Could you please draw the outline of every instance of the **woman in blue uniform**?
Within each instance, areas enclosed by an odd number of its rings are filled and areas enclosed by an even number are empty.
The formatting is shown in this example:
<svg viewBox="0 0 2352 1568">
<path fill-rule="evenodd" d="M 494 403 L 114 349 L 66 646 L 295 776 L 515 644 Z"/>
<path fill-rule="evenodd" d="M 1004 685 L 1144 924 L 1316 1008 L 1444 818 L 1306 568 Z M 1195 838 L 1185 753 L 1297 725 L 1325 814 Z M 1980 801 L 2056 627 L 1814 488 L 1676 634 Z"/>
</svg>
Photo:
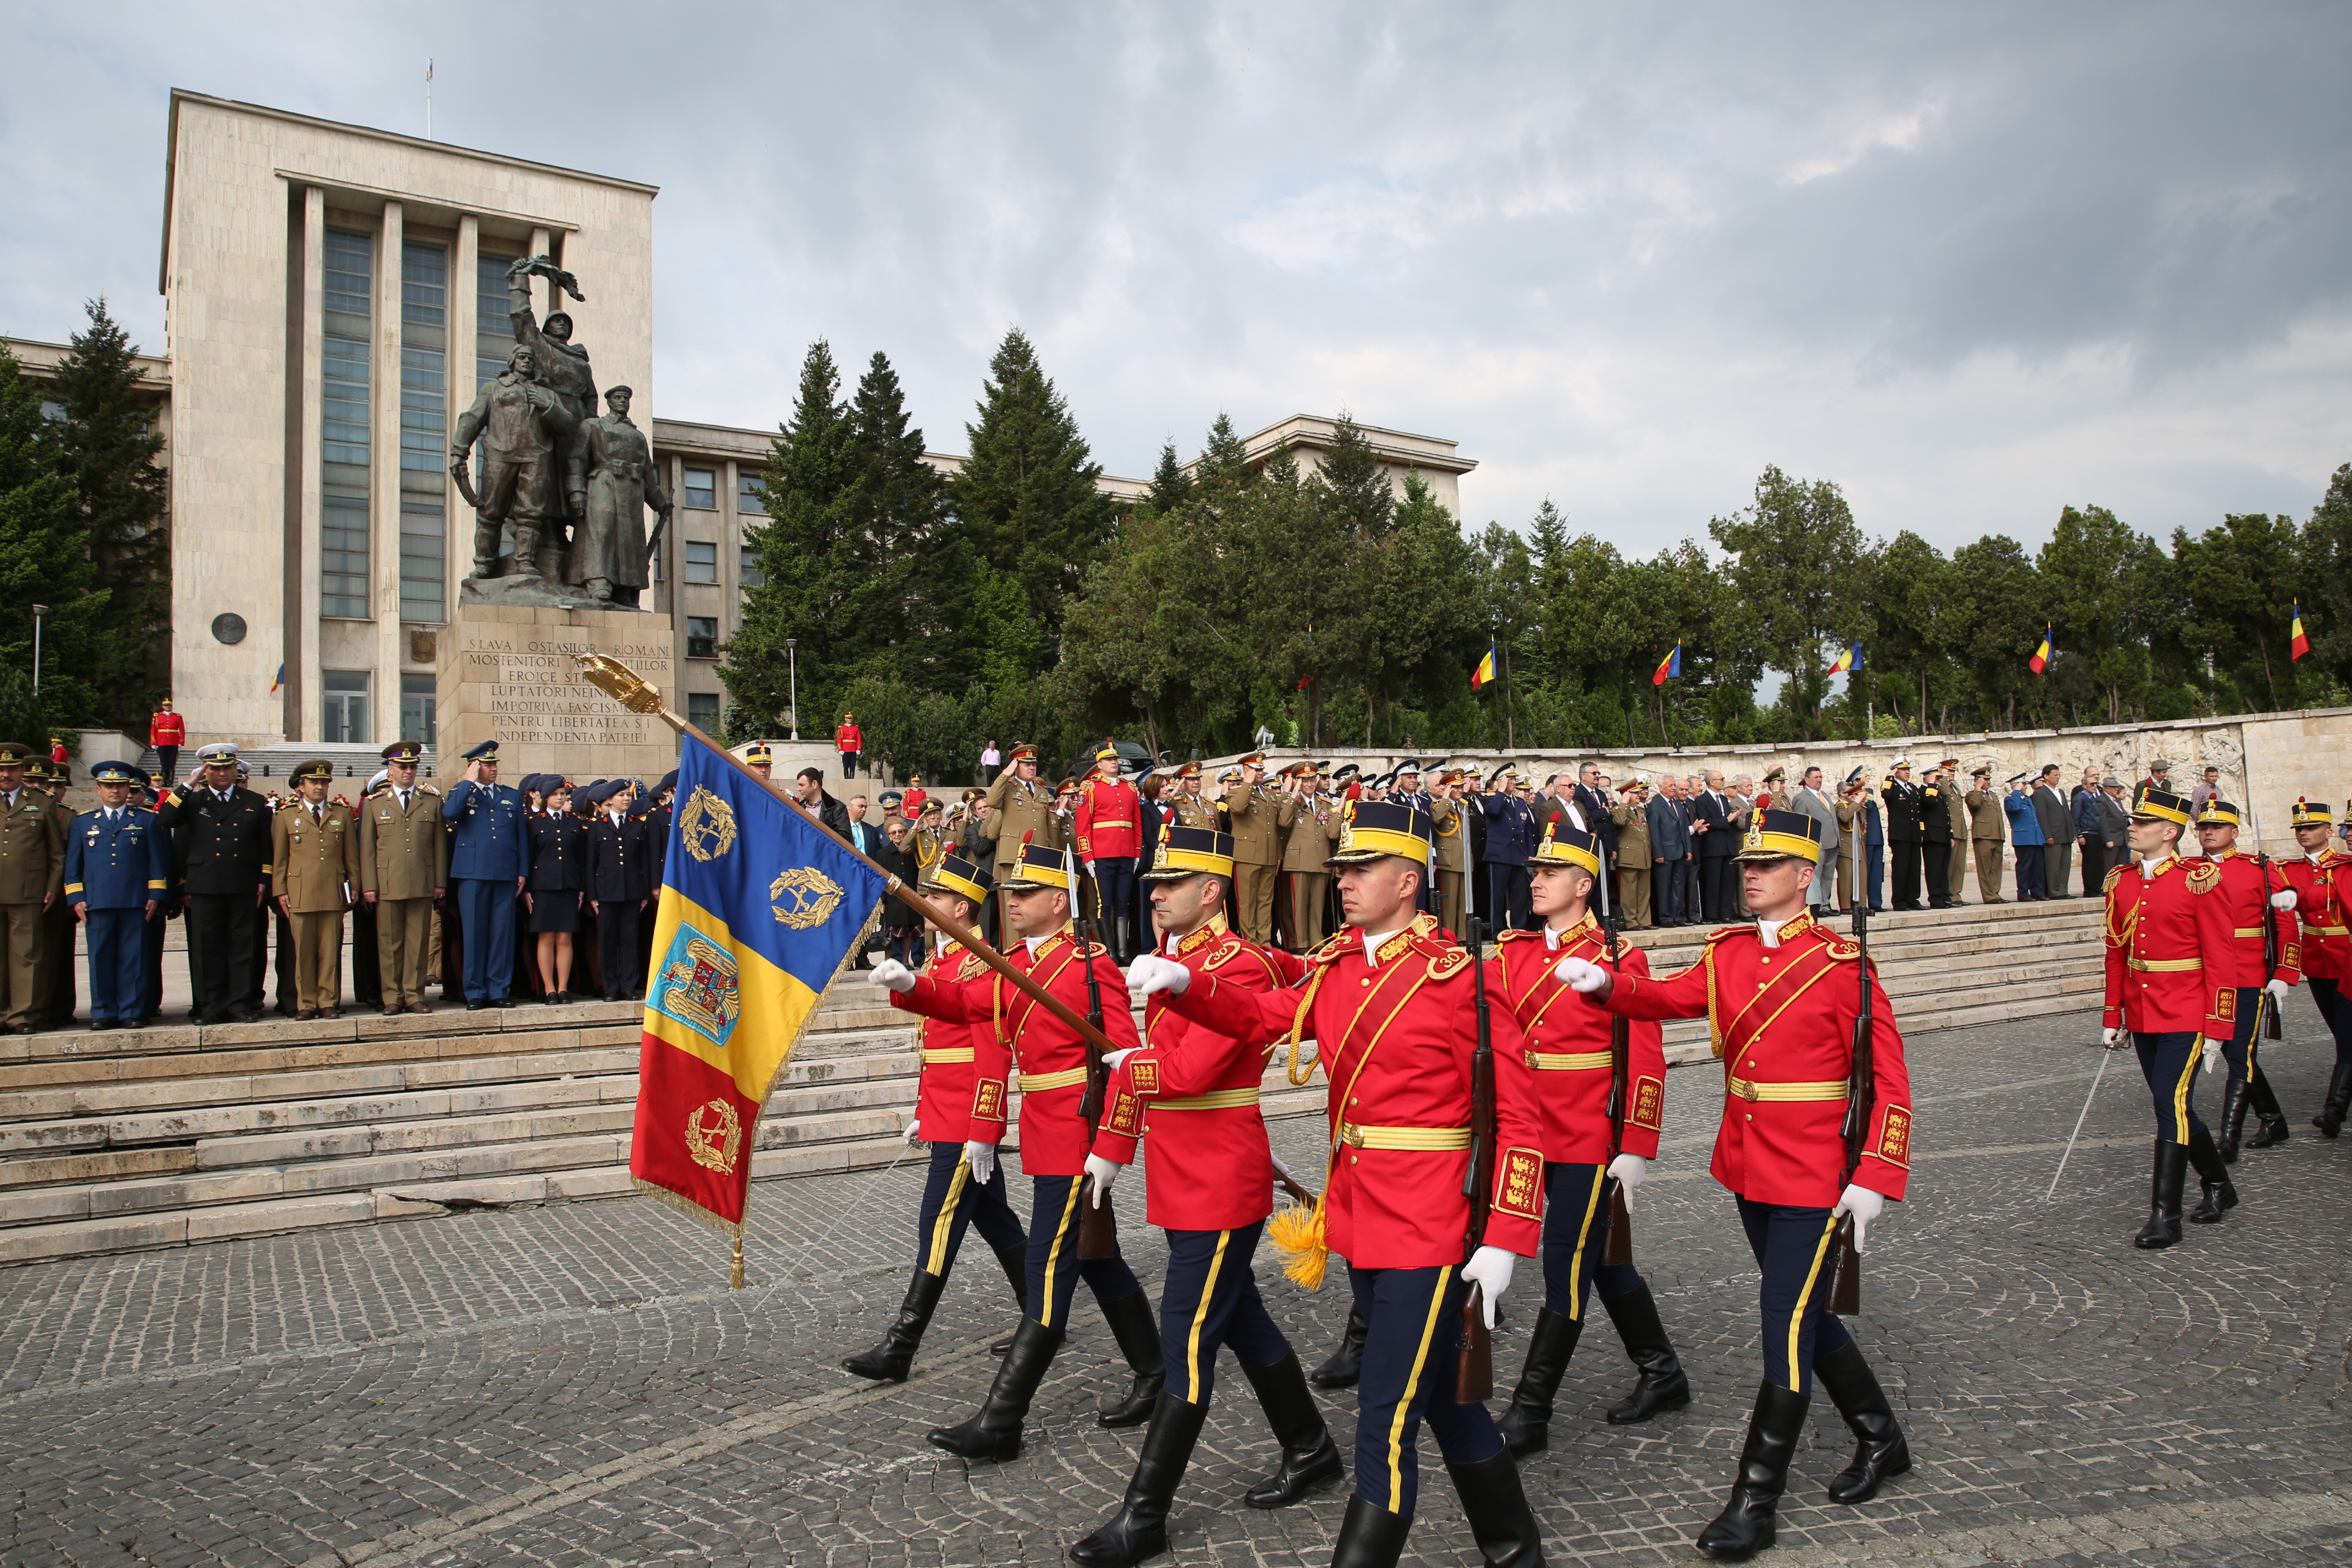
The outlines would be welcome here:
<svg viewBox="0 0 2352 1568">
<path fill-rule="evenodd" d="M 569 1003 L 568 989 L 573 960 L 573 936 L 579 931 L 585 875 L 584 823 L 571 813 L 571 793 L 560 779 L 554 779 L 545 795 L 546 809 L 527 818 L 529 856 L 525 900 L 537 945 L 537 963 L 545 996 L 551 1005 Z"/>
</svg>

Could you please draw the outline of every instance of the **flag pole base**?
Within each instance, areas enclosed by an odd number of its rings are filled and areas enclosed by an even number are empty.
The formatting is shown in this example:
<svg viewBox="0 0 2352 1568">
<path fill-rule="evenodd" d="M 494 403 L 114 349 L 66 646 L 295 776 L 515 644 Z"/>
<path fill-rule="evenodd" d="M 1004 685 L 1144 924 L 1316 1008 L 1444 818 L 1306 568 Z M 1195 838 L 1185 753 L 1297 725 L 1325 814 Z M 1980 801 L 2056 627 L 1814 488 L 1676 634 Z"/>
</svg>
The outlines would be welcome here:
<svg viewBox="0 0 2352 1568">
<path fill-rule="evenodd" d="M 740 1289 L 745 1287 L 746 1277 L 742 1240 L 740 1231 L 734 1238 L 730 1275 L 730 1289 Z"/>
</svg>

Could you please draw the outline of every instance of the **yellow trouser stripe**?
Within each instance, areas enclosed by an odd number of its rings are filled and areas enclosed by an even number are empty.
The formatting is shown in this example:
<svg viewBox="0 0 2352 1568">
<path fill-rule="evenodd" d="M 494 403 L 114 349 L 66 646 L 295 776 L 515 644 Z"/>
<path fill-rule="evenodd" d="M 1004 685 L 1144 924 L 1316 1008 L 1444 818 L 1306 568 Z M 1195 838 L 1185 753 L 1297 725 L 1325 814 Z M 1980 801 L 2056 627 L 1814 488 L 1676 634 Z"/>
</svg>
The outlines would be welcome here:
<svg viewBox="0 0 2352 1568">
<path fill-rule="evenodd" d="M 1402 1438 L 1409 1410 L 1424 1369 L 1429 1352 L 1441 1316 L 1454 1266 L 1442 1267 L 1433 1289 L 1429 1313 L 1408 1378 L 1400 1395 L 1388 1440 L 1388 1467 L 1390 1489 L 1387 1509 L 1390 1513 L 1402 1513 Z"/>
<path fill-rule="evenodd" d="M 1068 1196 L 1046 1258 L 1040 1300 L 1034 1304 L 1041 1327 L 1054 1327 L 1051 1318 L 1055 1290 L 1054 1280 L 1065 1242 L 1070 1232 L 1078 1198 L 1086 1184 L 1082 1179 L 1073 1178 Z"/>
<path fill-rule="evenodd" d="M 1156 1110 L 1208 1110 L 1254 1106 L 1260 1103 L 1262 1093 L 1261 1086 L 1253 1085 L 1245 1088 L 1223 1089 L 1193 1097 L 1171 1100 L 1145 1100 L 1147 1109 Z"/>
<path fill-rule="evenodd" d="M 1087 1078 L 1087 1067 L 1081 1066 L 1062 1071 L 1044 1074 L 1033 1074 L 1024 1071 L 1019 1075 L 1018 1087 L 1024 1093 L 1045 1091 L 1081 1083 Z"/>
<path fill-rule="evenodd" d="M 1787 1347 L 1787 1360 L 1791 1393 L 1806 1393 L 1804 1373 L 1799 1360 L 1800 1340 L 1802 1323 L 1808 1312 L 1811 1294 L 1822 1272 L 1822 1267 L 1841 1217 L 1833 1212 L 1828 1218 L 1804 1285 L 1798 1297 L 1791 1315 Z"/>
<path fill-rule="evenodd" d="M 1221 1231 L 1205 1277 L 1188 1335 L 1185 1370 L 1187 1392 L 1183 1396 L 1187 1404 L 1198 1405 L 1203 1402 L 1199 1363 L 1201 1336 L 1208 1316 L 1231 1235 L 1231 1231 Z"/>
<path fill-rule="evenodd" d="M 1470 1147 L 1472 1135 L 1470 1128 L 1458 1129 L 1387 1126 L 1370 1126 L 1344 1122 L 1340 1126 L 1339 1141 L 1349 1147 L 1395 1151 L 1444 1152 L 1465 1150 Z"/>
<path fill-rule="evenodd" d="M 1526 1054 L 1527 1063 L 1532 1070 L 1582 1070 L 1612 1067 L 1613 1058 L 1611 1050 L 1581 1053 L 1552 1053 L 1530 1051 Z"/>
<path fill-rule="evenodd" d="M 2202 1060 L 2202 1035 L 2195 1038 L 2186 1055 L 2182 1069 L 2173 1095 L 2175 1121 L 2179 1142 L 2185 1144 L 2189 1140 L 2189 1100 L 2196 1072 Z"/>
<path fill-rule="evenodd" d="M 1849 1083 L 1845 1080 L 1791 1082 L 1757 1082 L 1734 1076 L 1728 1079 L 1729 1090 L 1734 1096 L 1753 1102 L 1801 1102 L 1842 1100 L 1849 1097 Z"/>
<path fill-rule="evenodd" d="M 924 1048 L 919 1057 L 924 1065 L 971 1063 L 977 1058 L 974 1047 Z"/>
<path fill-rule="evenodd" d="M 1570 1319 L 1580 1321 L 1583 1293 L 1580 1285 L 1584 1259 L 1598 1206 L 1598 1200 L 1605 1185 L 1606 1167 L 1596 1166 L 1577 1242 L 1571 1259 Z"/>
<path fill-rule="evenodd" d="M 941 1208 L 934 1222 L 924 1272 L 936 1277 L 943 1277 L 946 1271 L 947 1250 L 962 1194 L 971 1174 L 969 1159 L 959 1161 L 954 1171 Z"/>
</svg>

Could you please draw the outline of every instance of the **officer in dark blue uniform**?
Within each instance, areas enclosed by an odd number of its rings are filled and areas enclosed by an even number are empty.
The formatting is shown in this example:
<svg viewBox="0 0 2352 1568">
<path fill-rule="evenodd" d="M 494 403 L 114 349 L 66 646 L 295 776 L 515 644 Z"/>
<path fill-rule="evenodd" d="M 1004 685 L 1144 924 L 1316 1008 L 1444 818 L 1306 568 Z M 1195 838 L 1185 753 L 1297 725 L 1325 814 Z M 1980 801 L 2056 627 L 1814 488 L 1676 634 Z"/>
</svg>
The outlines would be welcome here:
<svg viewBox="0 0 2352 1568">
<path fill-rule="evenodd" d="M 145 790 L 149 775 L 127 762 L 100 761 L 91 771 L 100 806 L 74 817 L 68 836 L 64 891 L 75 919 L 87 925 L 92 1026 L 96 1030 L 137 1026 L 144 1015 L 143 997 L 149 919 L 168 894 L 172 853 L 169 837 L 156 828 L 155 812 L 130 803 L 133 789 Z"/>
<path fill-rule="evenodd" d="M 599 786 L 592 804 L 597 812 L 587 832 L 586 889 L 596 916 L 603 994 L 606 1001 L 628 999 L 642 992 L 644 961 L 641 920 L 644 905 L 656 889 L 646 874 L 654 860 L 647 847 L 647 828 L 643 818 L 629 815 L 633 785 L 622 779 Z"/>
<path fill-rule="evenodd" d="M 467 752 L 464 778 L 448 792 L 442 813 L 452 832 L 449 878 L 462 928 L 464 987 L 467 1010 L 514 1005 L 509 994 L 516 942 L 515 910 L 526 868 L 521 796 L 515 789 L 497 784 L 497 742 L 488 740 Z"/>
<path fill-rule="evenodd" d="M 1531 808 L 1512 791 L 1517 780 L 1515 765 L 1505 762 L 1488 777 L 1486 793 L 1480 798 L 1486 827 L 1484 855 L 1492 889 L 1492 911 L 1498 925 L 1508 929 L 1533 930 L 1528 862 L 1537 847 L 1538 828 Z"/>
<path fill-rule="evenodd" d="M 156 828 L 175 837 L 175 870 L 187 904 L 188 958 L 194 999 L 193 1018 L 199 1024 L 257 1021 L 261 1014 L 251 1005 L 259 983 L 262 958 L 257 939 L 271 873 L 271 813 L 266 799 L 240 784 L 236 746 L 218 742 L 201 749 L 203 765 L 195 778 L 166 796 L 157 814 Z"/>
</svg>

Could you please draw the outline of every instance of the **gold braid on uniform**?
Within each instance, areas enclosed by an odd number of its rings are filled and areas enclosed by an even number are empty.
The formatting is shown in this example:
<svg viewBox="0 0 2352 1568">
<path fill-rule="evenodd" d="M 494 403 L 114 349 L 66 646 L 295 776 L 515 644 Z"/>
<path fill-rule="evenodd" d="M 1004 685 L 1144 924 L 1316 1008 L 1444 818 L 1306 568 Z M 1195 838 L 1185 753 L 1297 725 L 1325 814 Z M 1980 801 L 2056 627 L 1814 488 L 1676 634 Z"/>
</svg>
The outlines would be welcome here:
<svg viewBox="0 0 2352 1568">
<path fill-rule="evenodd" d="M 1310 1081 L 1322 1055 L 1318 1042 L 1317 1058 L 1308 1061 L 1303 1073 L 1299 1069 L 1299 1046 L 1307 1017 L 1323 980 L 1330 971 L 1329 964 L 1319 965 L 1306 987 L 1286 1042 L 1290 1051 L 1286 1067 L 1286 1078 L 1293 1087 L 1302 1087 Z"/>
</svg>

